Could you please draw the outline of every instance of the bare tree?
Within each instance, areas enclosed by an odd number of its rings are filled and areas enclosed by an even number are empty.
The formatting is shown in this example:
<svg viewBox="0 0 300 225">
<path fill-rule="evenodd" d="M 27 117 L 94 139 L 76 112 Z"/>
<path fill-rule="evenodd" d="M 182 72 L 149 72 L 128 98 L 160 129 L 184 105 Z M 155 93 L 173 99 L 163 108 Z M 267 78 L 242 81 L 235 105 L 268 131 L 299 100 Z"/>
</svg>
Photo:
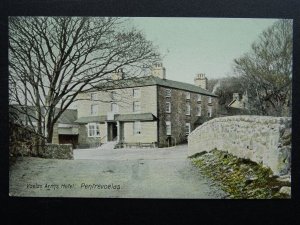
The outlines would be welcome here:
<svg viewBox="0 0 300 225">
<path fill-rule="evenodd" d="M 112 82 L 112 73 L 121 68 L 125 71 L 125 79 L 142 75 L 144 70 L 148 68 L 160 58 L 154 45 L 145 39 L 141 32 L 132 27 L 128 27 L 123 19 L 119 18 L 60 17 L 9 17 L 9 78 L 10 104 L 14 103 L 24 106 L 17 109 L 28 115 L 28 106 L 34 107 L 35 115 L 28 116 L 26 123 L 31 126 L 36 124 L 38 133 L 46 137 L 48 142 L 52 142 L 53 129 L 54 125 L 63 112 L 75 101 L 78 94 L 96 87 L 105 87 L 106 83 Z"/>
<path fill-rule="evenodd" d="M 253 43 L 252 46 L 251 51 L 240 58 L 234 61 L 234 67 L 235 71 L 242 79 L 242 83 L 245 89 L 248 90 L 250 107 L 252 113 L 264 115 L 283 116 L 291 115 L 291 102 L 292 68 L 292 51 L 293 47 L 292 36 L 292 20 L 279 20 L 261 34 L 257 42 Z"/>
</svg>

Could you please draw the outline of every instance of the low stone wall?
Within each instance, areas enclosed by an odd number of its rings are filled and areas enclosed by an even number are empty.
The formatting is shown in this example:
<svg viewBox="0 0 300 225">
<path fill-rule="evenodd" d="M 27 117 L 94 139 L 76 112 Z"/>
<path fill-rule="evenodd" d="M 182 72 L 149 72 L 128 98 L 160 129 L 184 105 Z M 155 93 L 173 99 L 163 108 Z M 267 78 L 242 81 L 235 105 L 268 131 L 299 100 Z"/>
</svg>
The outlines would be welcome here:
<svg viewBox="0 0 300 225">
<path fill-rule="evenodd" d="M 291 164 L 291 118 L 289 117 L 248 116 L 231 116 L 225 117 L 216 118 L 207 122 L 200 126 L 191 133 L 188 138 L 188 155 L 191 156 L 204 151 L 208 152 L 215 148 L 222 151 L 226 151 L 238 157 L 248 159 L 255 162 L 260 163 L 270 168 L 275 175 L 279 175 L 290 174 Z"/>
<path fill-rule="evenodd" d="M 44 158 L 61 159 L 73 159 L 73 151 L 72 144 L 46 144 L 43 149 L 40 153 L 40 157 Z"/>
</svg>

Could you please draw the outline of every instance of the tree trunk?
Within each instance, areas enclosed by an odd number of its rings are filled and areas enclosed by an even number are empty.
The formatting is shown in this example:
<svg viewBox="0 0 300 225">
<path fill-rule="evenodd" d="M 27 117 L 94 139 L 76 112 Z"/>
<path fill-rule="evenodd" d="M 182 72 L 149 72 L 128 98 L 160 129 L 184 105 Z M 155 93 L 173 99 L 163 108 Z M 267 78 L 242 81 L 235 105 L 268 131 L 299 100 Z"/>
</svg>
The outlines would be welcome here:
<svg viewBox="0 0 300 225">
<path fill-rule="evenodd" d="M 52 123 L 47 123 L 47 140 L 46 138 L 47 143 L 52 143 L 53 133 L 54 124 Z"/>
</svg>

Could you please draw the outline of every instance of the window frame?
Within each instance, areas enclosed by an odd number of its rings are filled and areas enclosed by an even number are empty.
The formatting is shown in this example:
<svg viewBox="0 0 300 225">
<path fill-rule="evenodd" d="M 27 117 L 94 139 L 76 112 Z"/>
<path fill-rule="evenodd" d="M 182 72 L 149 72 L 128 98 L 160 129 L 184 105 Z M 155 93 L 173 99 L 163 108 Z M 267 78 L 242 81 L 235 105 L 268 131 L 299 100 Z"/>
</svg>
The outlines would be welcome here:
<svg viewBox="0 0 300 225">
<path fill-rule="evenodd" d="M 202 108 L 201 104 L 198 104 L 197 107 L 197 116 L 201 116 L 202 112 Z"/>
<path fill-rule="evenodd" d="M 186 92 L 185 94 L 186 96 L 186 100 L 190 100 L 191 98 L 191 93 L 190 92 Z"/>
<path fill-rule="evenodd" d="M 111 91 L 111 98 L 112 100 L 116 100 L 117 99 L 116 94 L 117 96 L 117 92 L 115 91 Z"/>
<path fill-rule="evenodd" d="M 100 123 L 88 123 L 87 126 L 88 130 L 87 128 L 88 137 L 100 137 Z M 91 131 L 93 131 L 93 133 L 91 136 Z M 91 129 L 91 126 L 93 126 L 93 129 Z"/>
<path fill-rule="evenodd" d="M 136 113 L 140 113 L 141 111 L 141 102 L 139 101 L 133 101 L 133 112 Z M 137 112 L 136 107 L 136 103 L 139 103 L 139 109 Z"/>
<path fill-rule="evenodd" d="M 97 93 L 95 92 L 93 93 L 91 93 L 90 96 L 90 100 L 93 101 L 99 100 L 97 98 Z"/>
<path fill-rule="evenodd" d="M 140 98 L 141 96 L 141 89 L 139 88 L 133 88 L 133 90 L 132 94 L 133 98 Z"/>
<path fill-rule="evenodd" d="M 172 133 L 171 121 L 166 121 L 166 135 L 171 135 Z M 169 130 L 168 128 L 169 126 Z"/>
<path fill-rule="evenodd" d="M 165 112 L 167 113 L 171 113 L 171 102 L 166 102 L 166 103 L 165 107 L 166 105 Z"/>
<path fill-rule="evenodd" d="M 191 132 L 191 124 L 189 123 L 185 123 L 185 134 L 188 136 Z M 187 126 L 188 128 L 188 133 L 187 130 Z"/>
<path fill-rule="evenodd" d="M 209 106 L 208 109 L 208 117 L 211 118 L 212 116 L 212 106 Z"/>
<path fill-rule="evenodd" d="M 111 112 L 116 114 L 119 113 L 119 108 L 117 103 L 115 102 L 111 102 Z M 116 107 L 116 109 L 114 112 L 113 107 L 114 109 L 113 105 L 117 106 Z"/>
<path fill-rule="evenodd" d="M 171 97 L 171 89 L 167 88 L 169 89 L 165 89 L 165 97 Z"/>
<path fill-rule="evenodd" d="M 201 102 L 202 100 L 202 95 L 200 94 L 198 94 L 197 98 L 197 102 Z"/>
<path fill-rule="evenodd" d="M 191 115 L 191 107 L 190 103 L 186 103 L 186 113 L 184 114 L 188 115 Z"/>
<path fill-rule="evenodd" d="M 99 104 L 91 104 L 90 111 L 90 115 L 97 115 L 99 112 Z M 95 109 L 95 112 L 93 111 L 93 107 L 97 107 Z"/>
</svg>

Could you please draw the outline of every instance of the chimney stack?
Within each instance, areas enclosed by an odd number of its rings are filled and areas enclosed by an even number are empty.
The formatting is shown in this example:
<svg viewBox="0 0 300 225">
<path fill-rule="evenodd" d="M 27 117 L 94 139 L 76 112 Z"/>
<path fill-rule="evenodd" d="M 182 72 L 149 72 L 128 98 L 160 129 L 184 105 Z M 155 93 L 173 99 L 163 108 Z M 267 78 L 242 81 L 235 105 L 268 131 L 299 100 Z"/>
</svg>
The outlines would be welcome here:
<svg viewBox="0 0 300 225">
<path fill-rule="evenodd" d="M 155 63 L 152 68 L 152 76 L 154 76 L 158 77 L 162 79 L 166 79 L 166 69 L 164 68 L 162 63 Z"/>
<path fill-rule="evenodd" d="M 119 80 L 124 79 L 124 73 L 122 68 L 117 69 L 115 72 L 112 73 L 112 79 L 115 80 Z"/>
<path fill-rule="evenodd" d="M 194 84 L 197 86 L 201 87 L 203 89 L 207 90 L 207 81 L 208 81 L 206 77 L 205 78 L 205 74 L 201 73 L 199 74 L 197 74 L 194 79 Z"/>
</svg>

